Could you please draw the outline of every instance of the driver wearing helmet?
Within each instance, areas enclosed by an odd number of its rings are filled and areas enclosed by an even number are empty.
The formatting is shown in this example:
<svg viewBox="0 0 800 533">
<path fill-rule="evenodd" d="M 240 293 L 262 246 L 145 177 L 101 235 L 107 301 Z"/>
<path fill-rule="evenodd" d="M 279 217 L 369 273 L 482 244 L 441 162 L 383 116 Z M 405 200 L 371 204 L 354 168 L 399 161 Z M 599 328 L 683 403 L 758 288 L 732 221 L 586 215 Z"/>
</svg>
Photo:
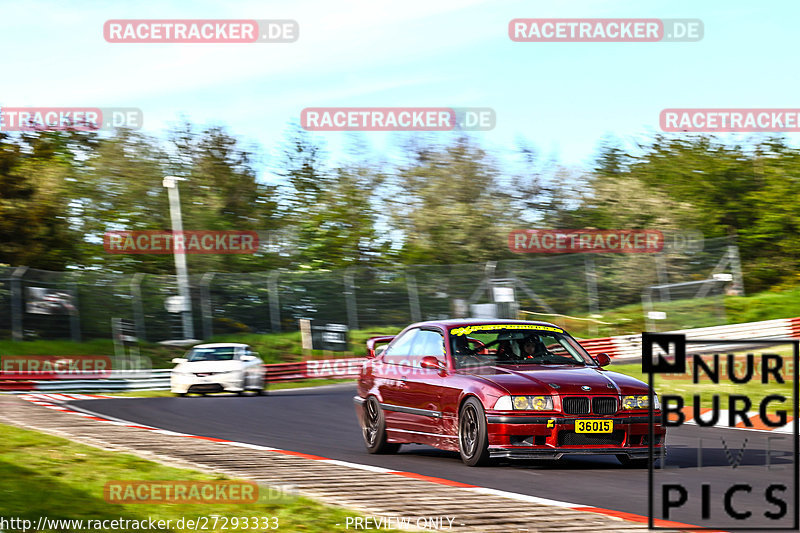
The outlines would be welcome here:
<svg viewBox="0 0 800 533">
<path fill-rule="evenodd" d="M 525 359 L 541 358 L 549 354 L 546 347 L 538 337 L 539 336 L 532 335 L 527 337 L 520 342 L 521 353 L 521 357 Z"/>
<path fill-rule="evenodd" d="M 453 355 L 457 367 L 463 367 L 468 365 L 477 361 L 476 353 L 469 345 L 467 337 L 463 335 L 453 336 Z"/>
</svg>

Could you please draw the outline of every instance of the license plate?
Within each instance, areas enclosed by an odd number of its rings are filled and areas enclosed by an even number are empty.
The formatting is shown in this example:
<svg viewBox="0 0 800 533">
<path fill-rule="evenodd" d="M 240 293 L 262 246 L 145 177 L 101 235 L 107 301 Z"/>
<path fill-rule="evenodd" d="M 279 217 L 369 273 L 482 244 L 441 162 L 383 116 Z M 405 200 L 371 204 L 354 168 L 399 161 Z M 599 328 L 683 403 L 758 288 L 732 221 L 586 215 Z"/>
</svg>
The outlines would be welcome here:
<svg viewBox="0 0 800 533">
<path fill-rule="evenodd" d="M 613 420 L 593 420 L 584 419 L 575 421 L 575 433 L 609 433 L 613 432 Z"/>
</svg>

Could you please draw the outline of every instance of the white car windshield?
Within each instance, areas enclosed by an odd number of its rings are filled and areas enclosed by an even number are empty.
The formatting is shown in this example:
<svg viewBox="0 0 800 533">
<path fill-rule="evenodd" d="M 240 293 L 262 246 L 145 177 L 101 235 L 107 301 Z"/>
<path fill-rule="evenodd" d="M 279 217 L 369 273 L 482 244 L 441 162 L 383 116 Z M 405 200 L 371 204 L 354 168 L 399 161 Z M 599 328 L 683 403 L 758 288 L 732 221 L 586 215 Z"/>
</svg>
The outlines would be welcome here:
<svg viewBox="0 0 800 533">
<path fill-rule="evenodd" d="M 217 348 L 195 348 L 190 351 L 187 356 L 187 360 L 190 362 L 205 361 L 228 361 L 234 359 L 235 351 L 234 347 L 219 347 Z"/>
</svg>

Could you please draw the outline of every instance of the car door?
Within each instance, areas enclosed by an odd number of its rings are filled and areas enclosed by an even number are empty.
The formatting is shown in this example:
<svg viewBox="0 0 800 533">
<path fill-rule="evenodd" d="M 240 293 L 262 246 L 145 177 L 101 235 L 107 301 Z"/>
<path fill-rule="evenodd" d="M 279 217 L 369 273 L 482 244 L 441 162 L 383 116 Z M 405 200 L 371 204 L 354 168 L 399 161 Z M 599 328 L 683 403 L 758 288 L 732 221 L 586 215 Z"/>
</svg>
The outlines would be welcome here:
<svg viewBox="0 0 800 533">
<path fill-rule="evenodd" d="M 396 429 L 402 431 L 410 430 L 413 418 L 410 412 L 405 408 L 410 401 L 408 397 L 407 385 L 412 345 L 416 336 L 421 330 L 417 328 L 412 328 L 402 333 L 386 348 L 381 357 L 381 365 L 374 365 L 374 376 L 378 390 L 380 394 L 386 422 L 388 430 Z"/>
<path fill-rule="evenodd" d="M 405 407 L 409 409 L 408 430 L 427 437 L 437 436 L 441 434 L 441 387 L 444 374 L 441 370 L 436 369 L 422 368 L 421 362 L 424 357 L 434 356 L 444 367 L 445 357 L 445 349 L 443 332 L 436 328 L 424 328 L 413 339 L 408 366 L 402 368 L 405 372 L 400 377 L 404 384 L 404 397 Z"/>
</svg>

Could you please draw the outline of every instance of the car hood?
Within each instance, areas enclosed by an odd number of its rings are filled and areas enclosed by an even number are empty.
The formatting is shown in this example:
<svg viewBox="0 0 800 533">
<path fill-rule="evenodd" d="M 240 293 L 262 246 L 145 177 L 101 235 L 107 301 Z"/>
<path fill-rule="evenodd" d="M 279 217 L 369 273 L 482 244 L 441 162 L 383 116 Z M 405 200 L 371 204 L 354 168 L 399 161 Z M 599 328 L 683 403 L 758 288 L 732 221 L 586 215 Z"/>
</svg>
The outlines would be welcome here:
<svg viewBox="0 0 800 533">
<path fill-rule="evenodd" d="M 197 373 L 216 372 L 227 372 L 241 369 L 241 361 L 230 360 L 232 361 L 206 361 L 186 362 L 178 364 L 172 371 Z"/>
<path fill-rule="evenodd" d="M 459 371 L 462 373 L 478 377 L 490 382 L 513 395 L 540 393 L 547 394 L 647 394 L 648 386 L 640 380 L 615 372 L 600 369 L 595 367 L 529 365 L 505 365 L 501 366 L 489 366 Z M 581 388 L 585 386 L 590 387 L 588 391 Z"/>
</svg>

